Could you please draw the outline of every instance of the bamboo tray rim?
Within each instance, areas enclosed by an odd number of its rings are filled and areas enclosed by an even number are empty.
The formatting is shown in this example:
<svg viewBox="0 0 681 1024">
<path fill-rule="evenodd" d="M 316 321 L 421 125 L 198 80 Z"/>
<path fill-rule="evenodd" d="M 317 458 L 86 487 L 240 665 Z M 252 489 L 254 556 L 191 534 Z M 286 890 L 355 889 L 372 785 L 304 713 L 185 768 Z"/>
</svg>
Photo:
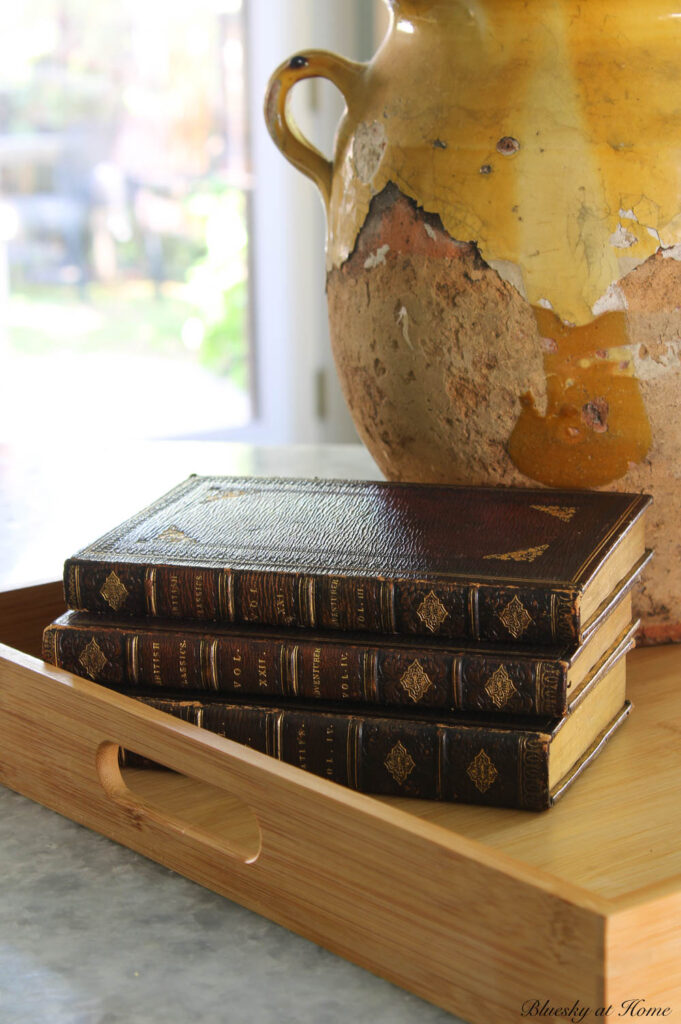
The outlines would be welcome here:
<svg viewBox="0 0 681 1024">
<path fill-rule="evenodd" d="M 183 736 L 213 760 L 217 769 L 223 760 L 236 763 L 246 772 L 255 770 L 265 785 L 267 780 L 282 779 L 295 786 L 301 795 L 309 793 L 361 816 L 369 816 L 515 879 L 605 916 L 609 916 L 681 892 L 681 875 L 673 876 L 614 897 L 604 896 L 464 834 L 418 817 L 379 798 L 354 791 L 189 724 L 95 683 L 53 666 L 0 642 L 0 665 L 19 667 L 49 682 L 54 689 L 65 688 L 95 699 L 105 722 L 108 710 L 119 709 L 135 720 L 155 723 L 175 735 Z M 252 809 L 258 817 L 258 806 Z"/>
<path fill-rule="evenodd" d="M 57 693 L 61 688 L 85 696 L 94 701 L 106 727 L 107 712 L 120 711 L 131 720 L 155 725 L 168 735 L 182 736 L 218 770 L 234 763 L 244 774 L 254 773 L 263 782 L 281 780 L 294 787 L 304 801 L 306 793 L 363 818 L 375 819 L 468 860 L 602 916 L 607 917 L 681 893 L 681 873 L 639 887 L 618 895 L 604 895 L 455 829 L 429 821 L 393 804 L 391 798 L 382 798 L 357 792 L 182 721 L 105 687 L 47 663 L 8 644 L 0 642 L 0 697 L 3 667 L 25 671 Z M 0 592 L 3 602 L 11 601 L 13 596 L 33 592 L 53 595 L 61 591 L 61 580 L 24 588 L 12 588 Z M 504 813 L 537 817 L 531 812 L 511 810 Z M 171 758 L 160 758 L 172 768 Z M 250 796 L 247 803 L 258 804 Z M 252 806 L 256 818 L 260 810 Z M 544 818 L 554 812 L 542 812 Z M 210 784 L 210 779 L 198 779 Z"/>
<path fill-rule="evenodd" d="M 55 688 L 63 687 L 96 698 L 104 715 L 107 709 L 118 708 L 137 720 L 157 723 L 175 734 L 183 736 L 218 762 L 226 755 L 246 770 L 255 769 L 264 778 L 285 779 L 303 792 L 313 793 L 328 802 L 383 821 L 466 857 L 551 893 L 555 893 L 558 884 L 564 897 L 602 913 L 618 909 L 621 898 L 611 899 L 601 896 L 501 851 L 440 825 L 419 818 L 378 798 L 352 790 L 183 721 L 155 708 L 140 704 L 133 698 L 121 694 L 0 643 L 0 663 L 22 667 L 54 683 Z"/>
</svg>

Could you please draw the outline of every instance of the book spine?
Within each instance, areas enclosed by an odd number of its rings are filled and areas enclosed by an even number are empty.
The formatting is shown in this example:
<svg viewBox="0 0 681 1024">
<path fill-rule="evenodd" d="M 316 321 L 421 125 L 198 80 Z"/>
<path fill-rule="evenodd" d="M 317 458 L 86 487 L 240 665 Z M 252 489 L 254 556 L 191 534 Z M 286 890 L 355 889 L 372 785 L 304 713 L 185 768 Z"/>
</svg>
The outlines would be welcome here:
<svg viewBox="0 0 681 1024">
<path fill-rule="evenodd" d="M 147 567 L 131 563 L 94 563 L 72 559 L 65 564 L 64 579 L 67 607 L 99 614 L 138 617 L 145 616 L 220 622 L 425 636 L 438 638 L 545 645 L 579 639 L 579 595 L 538 585 L 519 586 L 488 583 L 432 582 L 424 581 L 240 571 L 182 566 Z"/>
<path fill-rule="evenodd" d="M 567 664 L 557 659 L 497 657 L 490 653 L 463 652 L 434 645 L 422 647 L 359 644 L 326 638 L 294 639 L 225 633 L 219 635 L 188 630 L 145 630 L 140 626 L 114 625 L 104 621 L 85 625 L 53 624 L 44 631 L 44 660 L 108 686 L 147 689 L 158 687 L 248 695 L 359 702 L 375 705 L 433 708 L 448 712 L 463 710 L 496 713 L 563 715 L 567 699 Z"/>
<path fill-rule="evenodd" d="M 199 726 L 355 790 L 375 794 L 508 807 L 538 811 L 549 807 L 548 768 L 549 736 L 540 733 L 503 731 L 496 729 L 347 714 L 320 714 L 315 712 L 214 703 L 202 704 L 142 697 L 144 702 Z"/>
</svg>

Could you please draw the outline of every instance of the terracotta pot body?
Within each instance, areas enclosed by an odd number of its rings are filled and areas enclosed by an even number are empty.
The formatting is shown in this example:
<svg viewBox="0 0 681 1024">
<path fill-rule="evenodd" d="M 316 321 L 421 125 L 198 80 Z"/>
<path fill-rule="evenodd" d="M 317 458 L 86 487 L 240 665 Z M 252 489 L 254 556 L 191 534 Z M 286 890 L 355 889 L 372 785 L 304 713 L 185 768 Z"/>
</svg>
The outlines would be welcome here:
<svg viewBox="0 0 681 1024">
<path fill-rule="evenodd" d="M 332 340 L 339 375 L 359 433 L 387 477 L 404 480 L 645 490 L 655 495 L 648 539 L 658 552 L 637 599 L 647 640 L 681 639 L 681 574 L 677 520 L 681 499 L 681 418 L 677 411 L 681 366 L 681 109 L 675 70 L 681 50 L 681 0 L 475 0 L 391 0 L 391 30 L 371 64 L 359 65 L 319 51 L 302 52 L 274 72 L 265 105 L 269 129 L 285 156 L 317 182 L 327 208 L 327 286 Z M 289 90 L 301 77 L 330 77 L 348 102 L 330 163 L 296 131 L 285 108 Z"/>
</svg>

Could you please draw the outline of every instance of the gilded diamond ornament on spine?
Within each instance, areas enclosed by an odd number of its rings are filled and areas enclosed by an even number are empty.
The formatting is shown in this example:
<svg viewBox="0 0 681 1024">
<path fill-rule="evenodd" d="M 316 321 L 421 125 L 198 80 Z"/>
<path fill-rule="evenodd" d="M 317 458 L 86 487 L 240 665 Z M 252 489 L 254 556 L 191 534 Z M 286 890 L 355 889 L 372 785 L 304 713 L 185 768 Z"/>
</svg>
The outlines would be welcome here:
<svg viewBox="0 0 681 1024">
<path fill-rule="evenodd" d="M 517 639 L 525 632 L 532 621 L 531 616 L 516 594 L 512 600 L 508 603 L 499 615 L 500 620 L 514 638 Z"/>
<path fill-rule="evenodd" d="M 107 665 L 108 661 L 102 650 L 95 639 L 93 637 L 84 648 L 78 658 L 79 663 L 89 676 L 95 678 L 98 673 Z"/>
<path fill-rule="evenodd" d="M 484 793 L 492 786 L 497 777 L 498 772 L 495 766 L 483 748 L 481 748 L 477 755 L 469 765 L 466 772 L 480 793 Z"/>
<path fill-rule="evenodd" d="M 111 571 L 105 580 L 100 590 L 100 594 L 114 611 L 118 611 L 125 603 L 128 596 L 128 590 L 113 570 Z"/>
<path fill-rule="evenodd" d="M 509 700 L 517 691 L 504 665 L 500 665 L 490 677 L 485 686 L 485 689 L 490 698 L 497 708 L 501 709 L 507 704 Z"/>
<path fill-rule="evenodd" d="M 420 701 L 424 695 L 433 685 L 430 678 L 421 665 L 419 661 L 415 659 L 403 674 L 400 679 L 402 687 L 414 703 Z"/>
<path fill-rule="evenodd" d="M 449 614 L 442 602 L 432 589 L 423 600 L 416 611 L 421 620 L 432 633 L 436 632 L 440 627 Z"/>
<path fill-rule="evenodd" d="M 399 785 L 403 785 L 406 780 L 415 768 L 415 762 L 401 741 L 398 741 L 392 748 L 384 763 L 384 765 L 393 778 Z"/>
</svg>

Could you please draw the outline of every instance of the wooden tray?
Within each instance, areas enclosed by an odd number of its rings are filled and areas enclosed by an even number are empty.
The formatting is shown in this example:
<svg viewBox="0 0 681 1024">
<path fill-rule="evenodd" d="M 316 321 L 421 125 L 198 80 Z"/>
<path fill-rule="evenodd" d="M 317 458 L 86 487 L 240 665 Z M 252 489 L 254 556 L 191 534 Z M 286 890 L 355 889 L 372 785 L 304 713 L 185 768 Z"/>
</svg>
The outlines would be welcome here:
<svg viewBox="0 0 681 1024">
<path fill-rule="evenodd" d="M 621 1015 L 624 1000 L 642 999 L 635 1009 L 670 1008 L 667 1019 L 681 1014 L 681 647 L 637 650 L 630 658 L 630 690 L 635 713 L 599 759 L 554 809 L 541 815 L 402 800 L 381 800 L 357 794 L 183 723 L 37 660 L 42 626 L 63 609 L 59 583 L 0 594 L 0 639 L 13 646 L 0 645 L 0 782 L 234 900 L 476 1024 L 501 1024 L 528 1019 L 535 999 L 551 1007 L 591 1007 L 590 1021 L 598 1008 L 612 1006 L 611 1017 Z M 118 771 L 118 744 L 166 764 L 182 774 Z"/>
</svg>

